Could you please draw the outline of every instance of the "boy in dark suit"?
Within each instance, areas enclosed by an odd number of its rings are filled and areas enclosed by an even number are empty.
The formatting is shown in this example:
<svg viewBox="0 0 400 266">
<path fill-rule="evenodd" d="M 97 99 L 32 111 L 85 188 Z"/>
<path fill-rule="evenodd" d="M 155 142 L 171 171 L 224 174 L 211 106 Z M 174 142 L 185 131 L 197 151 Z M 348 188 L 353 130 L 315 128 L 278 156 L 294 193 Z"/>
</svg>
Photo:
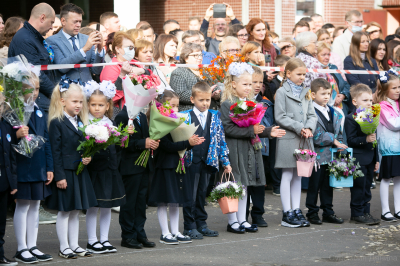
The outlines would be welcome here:
<svg viewBox="0 0 400 266">
<path fill-rule="evenodd" d="M 206 223 L 208 216 L 204 208 L 207 188 L 211 174 L 217 172 L 219 168 L 219 163 L 221 163 L 227 174 L 231 171 L 224 131 L 220 118 L 220 112 L 209 109 L 211 101 L 212 90 L 208 84 L 204 82 L 198 82 L 193 86 L 191 100 L 195 107 L 191 110 L 183 111 L 188 115 L 185 123 L 189 124 L 194 123 L 198 127 L 195 133 L 200 137 L 204 137 L 205 141 L 200 145 L 195 146 L 188 152 L 187 157 L 191 159 L 192 163 L 189 169 L 190 178 L 193 182 L 189 184 L 184 182 L 184 188 L 185 202 L 183 207 L 184 221 L 184 230 L 183 235 L 187 235 L 194 239 L 203 239 L 203 236 L 215 237 L 220 234 L 216 231 L 210 230 Z"/>
<path fill-rule="evenodd" d="M 372 225 L 379 224 L 381 220 L 373 218 L 370 212 L 370 201 L 372 197 L 371 192 L 371 186 L 373 179 L 374 172 L 379 169 L 379 165 L 377 147 L 373 148 L 373 143 L 376 139 L 376 135 L 375 133 L 367 135 L 362 132 L 359 124 L 354 120 L 353 116 L 354 110 L 346 117 L 344 126 L 347 137 L 348 146 L 353 148 L 353 156 L 360 165 L 364 176 L 354 179 L 354 184 L 352 188 L 350 188 L 351 194 L 351 218 L 350 222 Z M 358 84 L 350 88 L 350 91 L 352 102 L 356 108 L 362 107 L 367 108 L 372 106 L 372 90 L 367 86 L 363 84 Z"/>
<path fill-rule="evenodd" d="M 283 81 L 284 72 L 282 71 L 278 71 L 278 75 L 277 75 L 273 78 L 269 84 L 269 88 L 266 87 L 266 91 L 264 92 L 264 96 L 266 96 L 273 104 L 274 102 L 274 98 L 276 91 L 281 87 L 282 79 Z M 283 55 L 278 55 L 274 61 L 275 67 L 278 67 L 285 68 L 287 62 L 291 59 L 289 56 Z"/>
</svg>

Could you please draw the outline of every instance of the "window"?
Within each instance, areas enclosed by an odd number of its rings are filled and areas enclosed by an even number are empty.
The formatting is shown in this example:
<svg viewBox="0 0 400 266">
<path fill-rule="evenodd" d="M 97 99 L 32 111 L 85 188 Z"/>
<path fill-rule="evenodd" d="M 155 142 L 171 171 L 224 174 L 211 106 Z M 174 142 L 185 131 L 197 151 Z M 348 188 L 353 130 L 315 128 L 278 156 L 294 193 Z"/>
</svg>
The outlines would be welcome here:
<svg viewBox="0 0 400 266">
<path fill-rule="evenodd" d="M 296 0 L 296 16 L 302 16 L 300 17 L 310 16 L 315 13 L 315 0 Z"/>
</svg>

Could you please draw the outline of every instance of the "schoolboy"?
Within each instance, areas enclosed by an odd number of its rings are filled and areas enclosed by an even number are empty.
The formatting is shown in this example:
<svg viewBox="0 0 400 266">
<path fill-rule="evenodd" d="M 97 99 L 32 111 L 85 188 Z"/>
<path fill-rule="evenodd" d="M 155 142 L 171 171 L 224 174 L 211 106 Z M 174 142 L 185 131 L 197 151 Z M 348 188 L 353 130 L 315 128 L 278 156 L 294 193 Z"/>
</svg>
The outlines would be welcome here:
<svg viewBox="0 0 400 266">
<path fill-rule="evenodd" d="M 265 90 L 267 91 L 264 94 L 270 101 L 274 103 L 274 97 L 276 92 L 281 86 L 282 81 L 284 76 L 284 71 L 279 71 L 277 75 L 273 78 L 269 85 L 269 91 Z M 287 62 L 291 59 L 289 56 L 283 55 L 278 55 L 274 61 L 275 67 L 278 67 L 285 68 Z"/>
</svg>

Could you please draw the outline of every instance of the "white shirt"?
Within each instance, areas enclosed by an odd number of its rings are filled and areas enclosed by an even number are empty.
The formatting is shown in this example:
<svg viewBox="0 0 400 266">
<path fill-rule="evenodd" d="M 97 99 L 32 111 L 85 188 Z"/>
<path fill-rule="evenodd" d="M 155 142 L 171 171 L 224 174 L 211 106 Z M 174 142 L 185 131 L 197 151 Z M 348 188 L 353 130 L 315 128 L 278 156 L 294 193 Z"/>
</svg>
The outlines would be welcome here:
<svg viewBox="0 0 400 266">
<path fill-rule="evenodd" d="M 324 107 L 314 102 L 313 103 L 314 107 L 318 109 L 325 117 L 328 120 L 326 121 L 330 121 L 329 111 L 330 111 L 329 107 L 327 106 Z"/>
<path fill-rule="evenodd" d="M 71 37 L 75 37 L 75 44 L 76 46 L 80 51 L 83 57 L 86 58 L 86 53 L 82 50 L 84 49 L 80 48 L 79 41 L 79 35 L 73 36 L 67 34 L 63 29 L 62 32 L 68 41 L 71 45 L 72 49 L 73 48 L 73 44 L 71 38 Z M 104 47 L 100 54 L 99 55 L 100 57 L 104 57 L 104 52 L 105 54 Z M 97 52 L 98 54 L 98 51 Z"/>
<path fill-rule="evenodd" d="M 203 116 L 204 122 L 204 126 L 203 130 L 206 126 L 207 122 L 208 108 L 206 111 L 202 112 L 201 112 L 195 107 L 194 106 L 193 111 L 195 114 L 201 125 L 202 120 L 203 121 L 200 117 L 200 114 L 203 114 L 204 118 Z"/>
<path fill-rule="evenodd" d="M 73 117 L 68 114 L 64 111 L 65 118 L 66 116 L 72 124 L 73 124 L 76 129 L 77 131 L 78 129 L 78 127 L 77 116 L 75 116 Z"/>
<path fill-rule="evenodd" d="M 282 82 L 283 79 L 284 78 L 279 75 L 276 76 L 278 80 Z"/>
</svg>

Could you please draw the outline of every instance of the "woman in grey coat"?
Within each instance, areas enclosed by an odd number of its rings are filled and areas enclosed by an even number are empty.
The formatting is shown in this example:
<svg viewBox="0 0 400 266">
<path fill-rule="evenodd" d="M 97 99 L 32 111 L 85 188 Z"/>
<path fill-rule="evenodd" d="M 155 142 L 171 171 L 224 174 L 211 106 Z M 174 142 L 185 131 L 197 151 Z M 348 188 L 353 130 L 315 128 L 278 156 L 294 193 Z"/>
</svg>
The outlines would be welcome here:
<svg viewBox="0 0 400 266">
<path fill-rule="evenodd" d="M 301 178 L 297 174 L 296 160 L 293 154 L 295 149 L 299 148 L 301 137 L 311 138 L 316 127 L 317 119 L 310 95 L 309 90 L 302 85 L 305 78 L 306 70 L 305 64 L 299 58 L 292 58 L 287 62 L 284 79 L 283 86 L 277 90 L 275 101 L 275 120 L 278 125 L 287 132 L 285 136 L 277 140 L 276 153 L 276 159 L 275 168 L 282 168 L 282 177 L 280 189 L 283 209 L 283 216 L 281 224 L 283 226 L 292 227 L 309 226 L 310 224 L 305 218 L 300 209 L 301 189 Z M 307 140 L 310 145 L 313 150 L 312 141 Z"/>
</svg>

